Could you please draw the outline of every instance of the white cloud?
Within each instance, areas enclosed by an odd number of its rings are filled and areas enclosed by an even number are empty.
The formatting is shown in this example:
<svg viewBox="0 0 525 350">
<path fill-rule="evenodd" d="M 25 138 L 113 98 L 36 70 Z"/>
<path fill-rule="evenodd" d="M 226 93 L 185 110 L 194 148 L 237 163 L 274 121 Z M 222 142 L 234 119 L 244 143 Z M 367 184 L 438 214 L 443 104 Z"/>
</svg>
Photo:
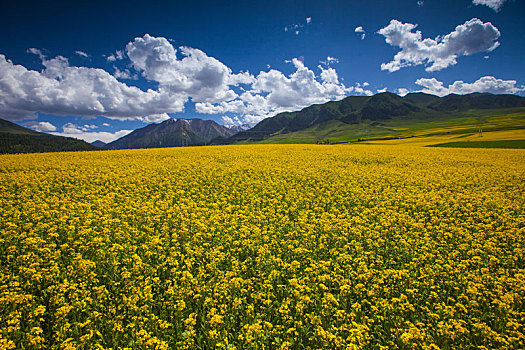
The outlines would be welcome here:
<svg viewBox="0 0 525 350">
<path fill-rule="evenodd" d="M 170 119 L 169 115 L 166 113 L 162 113 L 158 114 L 154 114 L 139 118 L 142 122 L 149 123 L 159 123 L 164 121 Z"/>
<path fill-rule="evenodd" d="M 337 58 L 333 58 L 335 57 L 328 56 L 327 59 L 328 64 L 337 63 L 339 63 L 339 59 Z"/>
<path fill-rule="evenodd" d="M 131 80 L 137 80 L 138 78 L 137 74 L 132 74 L 129 69 L 120 70 L 118 67 L 114 66 L 113 67 L 115 71 L 115 72 L 113 75 L 114 77 L 118 79 Z"/>
<path fill-rule="evenodd" d="M 166 38 L 160 37 L 156 38 L 147 34 L 142 37 L 137 38 L 126 46 L 126 52 L 136 70 L 141 72 L 146 79 L 157 82 L 172 93 L 191 96 L 194 101 L 201 102 L 217 102 L 225 100 L 230 100 L 238 96 L 230 89 L 228 85 L 231 71 L 226 65 L 214 58 L 206 55 L 202 50 L 186 47 L 180 47 L 180 53 L 183 57 L 180 61 L 177 57 L 177 51 Z"/>
<path fill-rule="evenodd" d="M 79 50 L 75 51 L 76 52 L 74 53 L 78 55 L 85 58 L 89 58 L 89 55 L 86 53 L 82 51 Z"/>
<path fill-rule="evenodd" d="M 166 113 L 180 112 L 189 98 L 198 103 L 210 103 L 217 104 L 234 100 L 239 97 L 230 87 L 242 85 L 241 91 L 255 83 L 255 77 L 248 72 L 232 73 L 231 69 L 216 59 L 208 56 L 200 50 L 186 47 L 175 49 L 166 38 L 155 38 L 146 34 L 130 42 L 125 48 L 132 67 L 148 80 L 158 83 L 158 87 L 154 90 L 143 91 L 136 87 L 127 85 L 115 79 L 134 79 L 137 75 L 128 69 L 121 70 L 114 66 L 115 72 L 112 77 L 106 70 L 83 67 L 72 67 L 66 58 L 59 56 L 48 60 L 39 49 L 30 49 L 29 51 L 40 56 L 45 69 L 39 72 L 29 70 L 22 66 L 15 65 L 0 54 L 0 113 L 11 119 L 28 119 L 35 118 L 37 112 L 61 115 L 103 116 L 120 119 L 138 119 L 147 122 L 164 120 L 168 117 Z M 116 56 L 108 57 L 110 61 L 125 57 L 121 51 L 117 51 Z M 238 105 L 235 109 L 243 111 Z M 183 57 L 179 60 L 178 53 Z"/>
<path fill-rule="evenodd" d="M 331 68 L 324 69 L 321 65 L 317 66 L 321 69 L 321 78 L 322 82 L 328 83 L 339 84 L 338 74 L 337 73 L 335 69 Z"/>
<path fill-rule="evenodd" d="M 483 5 L 487 6 L 491 8 L 495 11 L 498 12 L 501 8 L 506 0 L 473 0 L 472 3 L 476 5 Z"/>
<path fill-rule="evenodd" d="M 81 130 L 86 131 L 93 129 L 95 129 L 99 127 L 96 125 L 90 125 L 86 124 L 81 127 L 80 126 Z"/>
<path fill-rule="evenodd" d="M 348 89 L 340 82 L 336 71 L 332 68 L 324 68 L 320 65 L 321 75 L 317 77 L 314 72 L 304 65 L 301 60 L 295 58 L 290 61 L 294 66 L 295 72 L 287 76 L 281 72 L 273 69 L 266 72 L 262 71 L 255 77 L 250 89 L 231 101 L 223 101 L 217 104 L 209 103 L 196 103 L 195 108 L 198 113 L 212 114 L 235 113 L 243 116 L 243 123 L 250 123 L 257 122 L 267 117 L 286 111 L 298 110 L 311 105 L 345 97 L 353 89 Z"/>
<path fill-rule="evenodd" d="M 328 67 L 329 66 L 335 63 L 339 63 L 339 59 L 334 57 L 328 56 L 327 57 L 325 61 L 320 61 L 320 63 Z"/>
<path fill-rule="evenodd" d="M 30 48 L 26 51 L 29 53 L 39 56 L 40 59 L 43 59 L 44 57 L 44 56 L 41 50 L 36 48 Z"/>
<path fill-rule="evenodd" d="M 171 93 L 164 89 L 142 91 L 138 88 L 121 83 L 114 77 L 102 69 L 69 66 L 68 60 L 60 56 L 48 60 L 42 57 L 45 69 L 40 72 L 29 70 L 22 66 L 14 64 L 4 56 L 0 54 L 0 109 L 0 114 L 12 120 L 34 119 L 37 112 L 59 115 L 104 116 L 119 118 L 130 118 L 153 114 L 171 112 L 179 112 L 184 109 L 185 97 Z"/>
<path fill-rule="evenodd" d="M 132 132 L 132 130 L 121 130 L 114 133 L 106 132 L 97 132 L 85 131 L 80 127 L 76 125 L 71 123 L 66 123 L 62 128 L 62 132 L 52 132 L 53 135 L 68 137 L 72 137 L 77 139 L 81 139 L 87 142 L 93 142 L 97 140 L 100 140 L 106 143 L 111 142 Z"/>
<path fill-rule="evenodd" d="M 247 72 L 234 73 L 225 64 L 197 49 L 187 47 L 175 48 L 167 38 L 157 38 L 146 34 L 129 42 L 126 47 L 126 56 L 121 50 L 112 55 L 114 59 L 130 59 L 130 64 L 123 71 L 113 65 L 114 75 L 102 69 L 71 66 L 66 58 L 59 56 L 49 59 L 38 49 L 28 50 L 41 58 L 44 69 L 35 71 L 13 63 L 0 54 L 0 114 L 11 120 L 35 119 L 37 112 L 57 115 L 90 117 L 103 116 L 112 119 L 128 120 L 133 119 L 145 122 L 159 122 L 169 118 L 168 113 L 181 112 L 190 97 L 195 103 L 197 113 L 216 114 L 234 113 L 245 122 L 254 122 L 284 111 L 297 110 L 313 104 L 343 98 L 350 92 L 369 94 L 365 84 L 347 88 L 341 81 L 336 70 L 329 65 L 339 60 L 329 55 L 317 75 L 300 60 L 295 58 L 289 61 L 294 67 L 292 74 L 286 75 L 274 68 L 254 74 Z M 155 84 L 156 88 L 145 91 L 116 79 L 135 79 L 138 74 Z M 75 127 L 82 132 L 91 131 Z"/>
<path fill-rule="evenodd" d="M 62 128 L 64 133 L 73 134 L 82 134 L 83 132 L 80 127 L 72 123 L 66 123 Z"/>
<path fill-rule="evenodd" d="M 408 89 L 404 88 L 399 88 L 397 89 L 396 90 L 396 91 L 398 95 L 403 97 L 404 96 L 411 92 Z"/>
<path fill-rule="evenodd" d="M 312 17 L 307 17 L 304 23 L 292 24 L 284 27 L 284 31 L 287 32 L 293 32 L 297 35 L 299 35 L 302 29 L 306 26 L 311 24 Z"/>
<path fill-rule="evenodd" d="M 497 94 L 516 94 L 525 91 L 525 85 L 518 86 L 516 80 L 506 80 L 498 79 L 492 76 L 484 76 L 472 83 L 466 83 L 462 81 L 457 81 L 445 87 L 442 82 L 434 78 L 427 79 L 427 78 L 417 79 L 416 84 L 424 87 L 423 92 L 440 96 L 444 96 L 452 93 L 457 94 L 466 94 L 476 92 L 485 92 Z"/>
<path fill-rule="evenodd" d="M 355 28 L 355 32 L 361 34 L 361 40 L 364 40 L 366 36 L 365 30 L 364 30 L 362 26 L 359 26 Z"/>
<path fill-rule="evenodd" d="M 229 85 L 238 86 L 239 84 L 243 84 L 247 85 L 251 84 L 255 82 L 255 77 L 248 72 L 243 72 L 236 74 L 232 74 L 229 76 L 228 83 Z"/>
<path fill-rule="evenodd" d="M 124 59 L 124 51 L 120 50 L 117 50 L 113 55 L 113 53 L 105 57 L 108 62 L 113 62 L 117 60 L 121 60 Z M 103 56 L 105 56 L 104 54 Z"/>
<path fill-rule="evenodd" d="M 103 123 L 102 125 L 106 127 L 109 127 L 111 125 L 107 123 Z"/>
<path fill-rule="evenodd" d="M 385 88 L 379 89 L 375 92 L 377 93 L 383 93 L 387 91 L 387 90 L 386 86 Z"/>
<path fill-rule="evenodd" d="M 25 125 L 32 129 L 37 131 L 42 132 L 56 131 L 57 128 L 52 124 L 48 122 L 27 122 L 29 123 L 25 123 Z"/>
<path fill-rule="evenodd" d="M 233 117 L 226 116 L 222 116 L 221 119 L 223 123 L 223 125 L 227 126 L 231 126 L 242 125 L 243 123 L 237 116 Z"/>
<path fill-rule="evenodd" d="M 420 31 L 413 31 L 418 25 L 392 20 L 389 25 L 379 30 L 378 33 L 384 36 L 387 43 L 401 48 L 392 61 L 381 65 L 381 69 L 393 72 L 405 67 L 427 64 L 426 71 L 438 71 L 457 63 L 456 59 L 460 56 L 466 56 L 481 52 L 493 50 L 500 45 L 497 41 L 500 35 L 499 30 L 489 22 L 485 23 L 476 18 L 474 18 L 456 27 L 454 31 L 444 36 L 439 36 L 434 39 L 427 38 L 423 39 Z"/>
<path fill-rule="evenodd" d="M 331 95 L 344 94 L 344 89 L 334 84 L 328 84 L 324 85 L 316 80 L 314 72 L 309 69 L 298 59 L 294 58 L 292 61 L 296 71 L 288 77 L 279 71 L 275 70 L 271 70 L 268 72 L 261 72 L 257 77 L 255 82 L 252 86 L 255 93 L 268 93 L 266 99 L 272 106 L 295 108 L 317 103 L 325 98 L 326 94 Z"/>
<path fill-rule="evenodd" d="M 350 86 L 350 91 L 352 91 L 355 93 L 362 95 L 371 96 L 374 94 L 371 90 L 365 89 L 370 84 L 367 82 L 361 83 L 357 82 L 355 86 L 351 87 Z"/>
</svg>

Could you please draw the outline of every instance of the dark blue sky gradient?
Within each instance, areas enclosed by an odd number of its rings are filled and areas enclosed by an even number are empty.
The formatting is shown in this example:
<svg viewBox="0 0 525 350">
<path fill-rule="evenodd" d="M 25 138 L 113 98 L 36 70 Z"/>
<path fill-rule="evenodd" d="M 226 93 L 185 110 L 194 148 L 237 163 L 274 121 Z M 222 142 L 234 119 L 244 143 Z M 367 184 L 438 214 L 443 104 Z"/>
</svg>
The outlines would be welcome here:
<svg viewBox="0 0 525 350">
<path fill-rule="evenodd" d="M 385 87 L 394 92 L 397 88 L 420 89 L 414 82 L 419 78 L 435 78 L 447 85 L 457 80 L 472 82 L 484 76 L 516 80 L 520 86 L 525 84 L 525 52 L 524 48 L 525 28 L 525 0 L 507 1 L 498 13 L 485 6 L 474 6 L 470 0 L 425 0 L 423 6 L 418 6 L 416 1 L 360 1 L 338 0 L 310 1 L 246 1 L 239 1 L 21 1 L 4 2 L 0 16 L 0 52 L 15 63 L 30 69 L 42 70 L 39 58 L 26 52 L 31 47 L 41 49 L 49 57 L 60 55 L 68 58 L 71 65 L 102 68 L 110 72 L 114 63 L 108 63 L 103 56 L 122 50 L 128 42 L 147 33 L 172 39 L 175 47 L 188 46 L 202 50 L 231 68 L 234 73 L 247 70 L 254 74 L 267 70 L 267 64 L 287 75 L 294 71 L 293 66 L 283 61 L 302 56 L 306 66 L 318 73 L 317 65 L 328 56 L 337 57 L 340 62 L 333 66 L 347 87 L 359 82 L 369 81 L 372 92 Z M 491 23 L 501 31 L 500 46 L 492 52 L 459 57 L 457 64 L 437 72 L 426 72 L 423 65 L 404 68 L 395 72 L 381 71 L 380 64 L 391 61 L 399 49 L 386 44 L 383 36 L 376 34 L 379 29 L 387 26 L 392 19 L 417 24 L 424 38 L 434 38 L 439 35 L 446 35 L 473 17 Z M 307 17 L 312 17 L 311 23 L 303 27 L 299 35 L 284 31 L 285 26 L 304 23 Z M 111 130 L 139 125 L 140 122 L 112 122 Z M 218 116 L 197 115 L 189 109 L 179 116 L 217 119 Z M 144 89 L 155 84 L 141 80 L 125 82 Z M 63 117 L 45 118 L 41 116 L 39 120 L 53 120 L 57 126 L 76 119 L 67 120 Z M 353 30 L 358 26 L 363 26 L 367 34 L 365 41 Z M 77 49 L 90 55 L 89 60 L 74 54 Z M 118 62 L 119 67 L 125 68 L 125 62 Z M 106 122 L 104 117 L 96 123 Z"/>
</svg>

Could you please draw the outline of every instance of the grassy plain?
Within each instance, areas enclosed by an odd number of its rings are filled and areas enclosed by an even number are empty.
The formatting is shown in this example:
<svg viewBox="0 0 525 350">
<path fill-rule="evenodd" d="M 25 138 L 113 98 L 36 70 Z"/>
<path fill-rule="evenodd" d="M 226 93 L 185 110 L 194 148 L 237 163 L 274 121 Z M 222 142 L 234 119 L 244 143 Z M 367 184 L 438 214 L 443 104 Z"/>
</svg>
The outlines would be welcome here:
<svg viewBox="0 0 525 350">
<path fill-rule="evenodd" d="M 387 120 L 373 122 L 369 120 L 365 123 L 346 124 L 338 120 L 331 120 L 300 131 L 283 134 L 277 134 L 266 139 L 262 143 L 272 144 L 279 143 L 314 143 L 320 138 L 334 142 L 351 142 L 360 140 L 384 138 L 425 137 L 439 135 L 449 135 L 454 136 L 477 133 L 481 124 L 483 132 L 490 132 L 510 130 L 525 130 L 525 113 L 522 108 L 503 110 L 474 110 L 464 113 L 461 117 L 444 115 L 440 118 L 433 117 L 429 119 L 423 115 L 416 117 L 397 117 Z"/>
<path fill-rule="evenodd" d="M 499 140 L 489 141 L 478 140 L 474 141 L 461 141 L 449 142 L 440 144 L 432 145 L 435 147 L 445 147 L 468 148 L 497 148 L 520 149 L 525 149 L 525 140 Z"/>
<path fill-rule="evenodd" d="M 438 134 L 402 139 L 380 140 L 376 141 L 372 140 L 363 143 L 367 144 L 382 145 L 403 145 L 415 147 L 443 145 L 449 143 L 456 143 L 461 142 L 466 146 L 460 148 L 488 148 L 483 146 L 483 142 L 495 143 L 503 143 L 502 146 L 509 141 L 510 141 L 511 148 L 521 148 L 519 140 L 525 140 L 525 129 L 516 129 L 514 130 L 492 131 L 484 132 L 480 135 L 477 131 L 464 134 Z M 471 142 L 479 147 L 469 147 Z M 512 142 L 518 142 L 513 146 Z M 500 147 L 504 149 L 509 147 Z"/>
<path fill-rule="evenodd" d="M 101 349 L 113 348 L 162 349 L 173 348 L 206 349 L 523 349 L 525 345 L 524 325 L 525 295 L 525 150 L 428 148 L 415 145 L 344 145 L 253 145 L 16 155 L 0 155 L 0 348 Z"/>
</svg>

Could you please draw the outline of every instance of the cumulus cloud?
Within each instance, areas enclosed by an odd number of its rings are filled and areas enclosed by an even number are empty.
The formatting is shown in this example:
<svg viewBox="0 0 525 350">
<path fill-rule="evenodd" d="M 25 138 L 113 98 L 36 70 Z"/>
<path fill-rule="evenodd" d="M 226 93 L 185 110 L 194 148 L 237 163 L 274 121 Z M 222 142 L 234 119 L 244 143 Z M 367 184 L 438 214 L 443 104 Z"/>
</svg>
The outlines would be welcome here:
<svg viewBox="0 0 525 350">
<path fill-rule="evenodd" d="M 320 65 L 321 74 L 317 77 L 312 70 L 305 66 L 301 60 L 295 58 L 290 61 L 296 70 L 288 76 L 279 71 L 272 69 L 267 72 L 262 71 L 255 77 L 250 89 L 231 101 L 223 101 L 217 104 L 209 103 L 196 103 L 195 108 L 198 113 L 211 114 L 223 114 L 228 112 L 232 113 L 243 114 L 243 122 L 253 123 L 281 112 L 297 110 L 313 104 L 326 102 L 334 99 L 343 98 L 350 91 L 340 82 L 336 71 L 332 68 L 324 68 Z"/>
<path fill-rule="evenodd" d="M 443 82 L 439 81 L 435 78 L 422 78 L 417 80 L 416 84 L 424 87 L 423 92 L 440 96 L 444 96 L 452 93 L 457 94 L 466 94 L 476 92 L 485 92 L 497 94 L 516 94 L 525 91 L 525 86 L 519 86 L 515 80 L 508 80 L 498 79 L 492 76 L 484 76 L 472 83 L 466 83 L 463 81 L 456 81 L 447 87 L 443 86 Z"/>
<path fill-rule="evenodd" d="M 130 133 L 133 130 L 121 130 L 114 133 L 106 132 L 101 132 L 85 131 L 83 127 L 76 125 L 72 123 L 66 123 L 62 128 L 62 132 L 52 132 L 51 134 L 59 136 L 70 137 L 83 140 L 87 142 L 92 142 L 98 140 L 108 143 L 113 141 Z"/>
<path fill-rule="evenodd" d="M 266 98 L 270 104 L 281 107 L 286 107 L 295 108 L 316 103 L 324 102 L 327 98 L 341 96 L 345 94 L 345 87 L 332 82 L 324 81 L 320 82 L 316 80 L 315 73 L 307 67 L 299 59 L 295 58 L 291 60 L 296 70 L 288 77 L 276 70 L 271 70 L 268 72 L 261 72 L 257 77 L 255 82 L 252 86 L 255 93 L 268 93 Z M 334 69 L 331 75 L 335 74 L 335 78 L 338 78 Z"/>
<path fill-rule="evenodd" d="M 183 57 L 180 61 L 177 57 L 177 51 L 165 37 L 153 37 L 147 34 L 145 36 L 137 38 L 126 46 L 126 53 L 135 69 L 140 72 L 146 79 L 155 81 L 173 93 L 191 96 L 194 101 L 205 102 L 216 102 L 233 99 L 238 96 L 228 86 L 231 70 L 223 63 L 212 57 L 207 56 L 202 50 L 186 47 L 180 47 L 179 52 Z"/>
<path fill-rule="evenodd" d="M 240 84 L 248 85 L 254 83 L 255 81 L 255 77 L 251 74 L 248 72 L 243 72 L 236 74 L 232 74 L 229 76 L 228 83 L 230 85 L 237 86 Z"/>
<path fill-rule="evenodd" d="M 506 0 L 473 0 L 473 4 L 478 5 L 483 5 L 487 6 L 491 8 L 495 11 L 498 12 L 501 8 Z"/>
<path fill-rule="evenodd" d="M 34 121 L 36 122 L 31 122 L 25 123 L 25 125 L 32 129 L 37 131 L 42 132 L 56 131 L 57 129 L 54 125 L 48 122 L 38 122 Z"/>
<path fill-rule="evenodd" d="M 335 69 L 331 68 L 324 69 L 322 66 L 318 66 L 321 70 L 321 78 L 322 82 L 326 83 L 339 84 L 339 80 L 338 75 Z"/>
<path fill-rule="evenodd" d="M 226 116 L 222 116 L 221 118 L 223 125 L 228 126 L 232 126 L 241 125 L 243 124 L 239 117 L 235 116 L 234 117 Z"/>
<path fill-rule="evenodd" d="M 317 73 L 305 66 L 302 60 L 295 58 L 289 61 L 294 69 L 290 76 L 274 69 L 253 74 L 246 71 L 235 73 L 223 63 L 200 50 L 187 47 L 175 48 L 168 39 L 146 35 L 133 40 L 126 45 L 125 52 L 116 51 L 113 62 L 119 59 L 130 59 L 124 70 L 113 65 L 114 74 L 101 69 L 71 66 L 67 58 L 60 56 L 48 58 L 37 48 L 28 51 L 40 57 L 43 67 L 41 71 L 31 70 L 13 63 L 0 54 L 0 114 L 12 120 L 35 119 L 38 112 L 57 115 L 90 117 L 103 116 L 112 119 L 133 119 L 148 122 L 159 122 L 169 118 L 168 113 L 183 112 L 185 103 L 191 98 L 198 113 L 213 114 L 236 114 L 244 122 L 255 122 L 283 111 L 297 110 L 313 104 L 345 97 L 348 93 L 367 94 L 372 93 L 361 85 L 347 88 L 341 81 L 336 70 L 329 66 L 339 60 L 329 55 Z M 118 80 L 123 79 L 130 80 L 140 78 L 153 82 L 155 87 L 145 91 Z M 77 127 L 83 133 L 90 131 Z M 74 133 L 68 129 L 62 133 Z"/>
<path fill-rule="evenodd" d="M 114 66 L 113 67 L 115 71 L 113 75 L 114 77 L 118 79 L 131 80 L 137 80 L 138 78 L 137 74 L 132 74 L 129 69 L 120 70 L 118 67 Z"/>
<path fill-rule="evenodd" d="M 359 33 L 361 37 L 361 40 L 364 40 L 366 36 L 365 30 L 364 30 L 362 26 L 359 26 L 355 28 L 355 33 Z"/>
<path fill-rule="evenodd" d="M 461 25 L 457 26 L 453 32 L 443 36 L 439 36 L 434 39 L 428 38 L 422 39 L 421 31 L 414 31 L 417 25 L 409 23 L 404 23 L 392 19 L 389 25 L 379 30 L 378 33 L 384 36 L 388 44 L 401 48 L 392 61 L 381 65 L 381 69 L 393 72 L 405 67 L 427 64 L 426 71 L 438 71 L 456 64 L 458 57 L 471 55 L 476 53 L 493 50 L 499 46 L 497 39 L 501 36 L 499 30 L 489 22 L 484 23 L 476 17 Z"/>
<path fill-rule="evenodd" d="M 121 118 L 140 117 L 151 114 L 171 112 L 179 112 L 183 110 L 185 99 L 169 92 L 164 89 L 142 91 L 138 88 L 121 83 L 109 73 L 101 69 L 70 66 L 66 58 L 59 56 L 49 60 L 42 57 L 45 69 L 39 72 L 27 69 L 20 65 L 16 65 L 0 54 L 0 114 L 12 120 L 34 119 L 37 112 L 59 115 L 102 116 Z"/>
</svg>

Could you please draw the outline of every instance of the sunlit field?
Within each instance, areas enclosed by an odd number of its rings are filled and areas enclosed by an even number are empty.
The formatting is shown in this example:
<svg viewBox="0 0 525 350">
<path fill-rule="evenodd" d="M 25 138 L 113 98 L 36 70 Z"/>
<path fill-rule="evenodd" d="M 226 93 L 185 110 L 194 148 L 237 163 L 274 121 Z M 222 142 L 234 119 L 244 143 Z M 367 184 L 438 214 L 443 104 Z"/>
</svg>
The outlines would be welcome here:
<svg viewBox="0 0 525 350">
<path fill-rule="evenodd" d="M 16 155 L 0 155 L 0 348 L 100 349 L 105 348 L 161 349 L 176 348 L 199 349 L 521 349 L 525 348 L 525 150 L 428 148 L 403 145 L 255 145 Z"/>
<path fill-rule="evenodd" d="M 482 142 L 492 142 L 496 141 L 501 142 L 509 141 L 513 142 L 525 140 L 525 128 L 521 129 L 484 132 L 480 133 L 474 132 L 463 134 L 440 134 L 429 136 L 423 136 L 404 139 L 381 140 L 377 141 L 370 140 L 366 143 L 392 145 L 430 146 L 433 146 L 439 144 L 454 142 L 473 142 L 477 143 Z"/>
</svg>

